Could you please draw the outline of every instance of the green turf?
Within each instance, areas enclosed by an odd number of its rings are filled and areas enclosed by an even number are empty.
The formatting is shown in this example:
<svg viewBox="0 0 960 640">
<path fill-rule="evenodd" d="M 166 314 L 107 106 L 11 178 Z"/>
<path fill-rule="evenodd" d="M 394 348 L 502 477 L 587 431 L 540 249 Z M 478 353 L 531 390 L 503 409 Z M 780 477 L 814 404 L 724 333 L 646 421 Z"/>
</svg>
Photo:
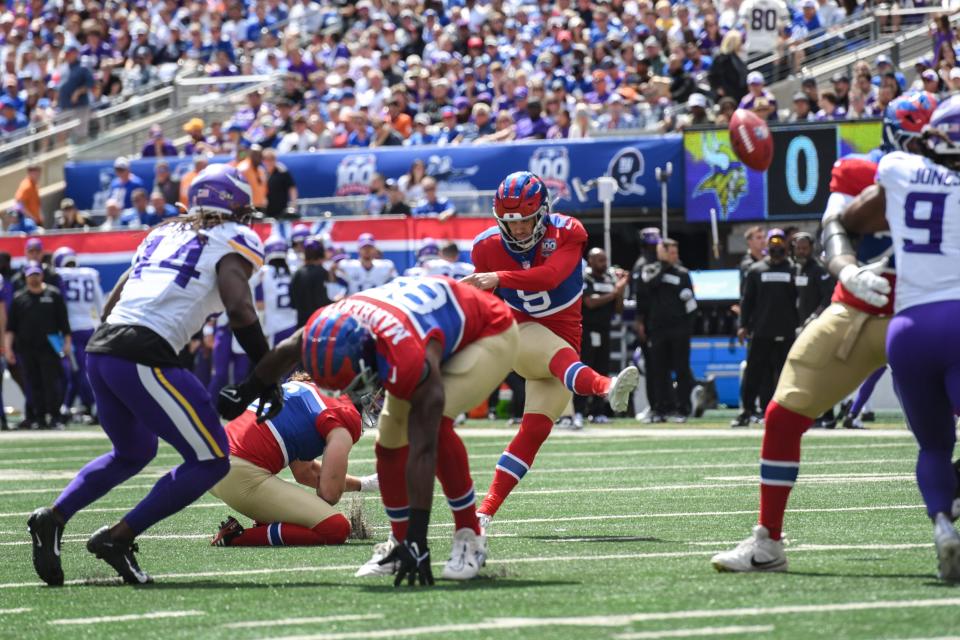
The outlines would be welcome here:
<svg viewBox="0 0 960 640">
<path fill-rule="evenodd" d="M 52 500 L 83 462 L 109 448 L 92 430 L 89 439 L 37 440 L 0 436 L 0 638 L 80 637 L 255 638 L 314 635 L 340 637 L 541 638 L 669 637 L 656 632 L 691 630 L 685 637 L 790 638 L 917 638 L 955 635 L 960 621 L 960 590 L 937 582 L 931 533 L 912 474 L 915 446 L 896 417 L 883 426 L 899 434 L 819 432 L 805 440 L 804 463 L 786 522 L 791 570 L 788 574 L 748 575 L 717 574 L 709 564 L 710 556 L 744 538 L 755 520 L 759 428 L 733 434 L 718 421 L 687 425 L 704 432 L 680 437 L 620 422 L 613 437 L 572 437 L 561 432 L 547 442 L 535 466 L 498 515 L 490 542 L 491 560 L 479 580 L 464 584 L 441 581 L 432 589 L 394 589 L 387 579 L 353 579 L 353 570 L 369 557 L 372 541 L 353 541 L 341 548 L 222 549 L 209 547 L 206 539 L 229 510 L 208 495 L 193 507 L 157 525 L 141 541 L 141 566 L 158 577 L 155 585 L 137 588 L 100 583 L 52 589 L 35 585 L 23 514 Z M 177 456 L 165 446 L 154 465 L 70 521 L 62 551 L 67 580 L 109 578 L 110 570 L 83 550 L 87 534 L 114 520 L 146 493 L 151 480 L 177 462 Z M 466 439 L 479 494 L 486 488 L 507 436 L 472 432 Z M 450 515 L 438 498 L 431 535 L 434 562 L 443 563 L 449 550 Z M 61 625 L 50 621 L 171 611 L 199 612 L 184 617 Z M 351 472 L 368 473 L 374 468 L 371 439 L 356 448 Z M 379 539 L 385 537 L 387 521 L 374 497 L 363 502 Z M 286 620 L 317 617 L 320 621 L 241 628 L 224 627 L 234 622 Z M 864 603 L 885 601 L 899 604 L 867 609 Z M 823 606 L 848 605 L 846 610 L 822 611 Z M 804 607 L 777 614 L 772 607 Z M 472 421 L 469 427 L 502 426 Z M 918 606 L 942 598 L 949 603 Z"/>
</svg>

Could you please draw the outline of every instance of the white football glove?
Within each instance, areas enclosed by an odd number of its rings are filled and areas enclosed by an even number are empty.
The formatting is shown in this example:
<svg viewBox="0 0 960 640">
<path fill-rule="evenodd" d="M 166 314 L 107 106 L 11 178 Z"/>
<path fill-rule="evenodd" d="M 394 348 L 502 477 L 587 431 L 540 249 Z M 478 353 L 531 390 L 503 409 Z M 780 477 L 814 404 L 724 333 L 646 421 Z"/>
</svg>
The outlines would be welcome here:
<svg viewBox="0 0 960 640">
<path fill-rule="evenodd" d="M 365 476 L 359 477 L 360 485 L 360 492 L 366 492 L 379 491 L 379 484 L 378 475 L 376 473 Z"/>
<path fill-rule="evenodd" d="M 888 303 L 891 290 L 890 282 L 879 275 L 875 272 L 883 268 L 884 262 L 859 267 L 853 264 L 843 267 L 838 276 L 841 283 L 851 294 L 869 304 L 878 307 L 883 307 Z"/>
</svg>

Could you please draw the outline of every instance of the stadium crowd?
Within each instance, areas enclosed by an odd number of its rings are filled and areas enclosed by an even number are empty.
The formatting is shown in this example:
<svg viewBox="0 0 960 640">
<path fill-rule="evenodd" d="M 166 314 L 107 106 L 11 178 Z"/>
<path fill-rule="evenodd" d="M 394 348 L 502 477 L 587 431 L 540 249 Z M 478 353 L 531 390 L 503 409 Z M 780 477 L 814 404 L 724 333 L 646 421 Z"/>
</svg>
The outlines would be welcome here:
<svg viewBox="0 0 960 640">
<path fill-rule="evenodd" d="M 672 3 L 667 0 L 562 0 L 558 2 L 398 0 L 362 0 L 354 4 L 323 0 L 192 3 L 92 0 L 86 3 L 15 4 L 0 11 L 0 66 L 4 91 L 0 99 L 0 129 L 7 134 L 65 111 L 83 113 L 182 74 L 221 77 L 255 74 L 282 74 L 277 96 L 251 95 L 249 103 L 226 122 L 191 121 L 184 129 L 190 140 L 181 150 L 167 144 L 148 144 L 144 155 L 197 152 L 232 153 L 236 145 L 257 143 L 280 151 L 409 144 L 490 142 L 514 139 L 584 137 L 608 129 L 670 130 L 684 124 L 677 115 L 688 107 L 694 124 L 705 115 L 695 110 L 728 97 L 736 103 L 749 94 L 762 97 L 762 84 L 747 76 L 745 61 L 774 50 L 781 56 L 776 65 L 794 65 L 786 49 L 864 10 L 856 1 L 812 0 L 779 4 L 776 28 L 769 32 L 752 29 L 748 14 L 755 1 Z M 944 17 L 935 23 L 935 49 L 928 65 L 944 86 L 950 84 L 956 37 Z M 875 88 L 887 72 L 879 60 L 868 72 Z M 863 95 L 865 105 L 851 112 L 865 115 L 879 96 Z M 878 89 L 861 88 L 858 71 L 853 78 L 854 93 L 879 93 Z M 814 112 L 832 113 L 814 96 Z"/>
</svg>

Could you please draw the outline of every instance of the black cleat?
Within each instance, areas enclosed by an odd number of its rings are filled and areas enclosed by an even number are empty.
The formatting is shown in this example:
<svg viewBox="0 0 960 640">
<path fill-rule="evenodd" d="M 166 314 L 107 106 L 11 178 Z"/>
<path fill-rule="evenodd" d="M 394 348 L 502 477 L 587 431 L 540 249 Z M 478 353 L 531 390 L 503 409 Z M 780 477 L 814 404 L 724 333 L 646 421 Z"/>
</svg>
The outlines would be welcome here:
<svg viewBox="0 0 960 640">
<path fill-rule="evenodd" d="M 866 411 L 861 413 L 860 417 L 861 421 L 866 422 L 872 422 L 876 421 L 876 414 L 872 411 Z"/>
<path fill-rule="evenodd" d="M 749 412 L 741 412 L 735 419 L 731 421 L 730 426 L 733 428 L 748 427 L 751 420 L 751 416 Z"/>
<path fill-rule="evenodd" d="M 28 520 L 28 529 L 32 538 L 32 552 L 34 568 L 38 576 L 50 586 L 61 586 L 64 582 L 64 575 L 61 563 L 60 550 L 63 528 L 51 508 L 39 508 L 33 512 Z"/>
<path fill-rule="evenodd" d="M 124 543 L 113 540 L 110 535 L 110 526 L 105 526 L 95 532 L 87 542 L 87 550 L 110 565 L 127 584 L 147 584 L 154 581 L 150 576 L 141 570 L 134 555 L 138 550 L 138 545 L 134 543 Z"/>
<path fill-rule="evenodd" d="M 226 520 L 220 523 L 220 528 L 218 532 L 211 541 L 211 546 L 230 546 L 232 540 L 244 532 L 242 525 L 233 516 L 229 516 Z"/>
</svg>

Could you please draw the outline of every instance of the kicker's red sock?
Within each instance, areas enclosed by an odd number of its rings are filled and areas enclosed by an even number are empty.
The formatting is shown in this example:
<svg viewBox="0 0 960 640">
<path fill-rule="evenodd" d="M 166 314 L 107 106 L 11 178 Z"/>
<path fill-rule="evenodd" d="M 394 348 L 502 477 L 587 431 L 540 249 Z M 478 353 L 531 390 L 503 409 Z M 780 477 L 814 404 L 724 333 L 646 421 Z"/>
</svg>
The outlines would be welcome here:
<svg viewBox="0 0 960 640">
<path fill-rule="evenodd" d="M 453 514 L 455 530 L 466 528 L 472 529 L 477 535 L 481 532 L 476 514 L 476 505 L 474 485 L 470 474 L 468 456 L 462 440 L 454 430 L 453 418 L 444 417 L 441 422 L 438 438 L 437 463 L 437 475 Z"/>
<path fill-rule="evenodd" d="M 542 414 L 530 413 L 523 416 L 520 429 L 498 461 L 493 480 L 485 498 L 478 511 L 491 516 L 495 515 L 505 499 L 530 468 L 539 449 L 550 433 L 553 425 L 553 420 Z"/>
<path fill-rule="evenodd" d="M 771 538 L 778 541 L 781 537 L 784 515 L 789 496 L 798 475 L 801 450 L 800 444 L 802 436 L 815 420 L 789 410 L 772 401 L 767 406 L 765 417 L 765 427 L 761 451 L 761 474 L 759 523 L 769 530 Z"/>
<path fill-rule="evenodd" d="M 409 517 L 409 501 L 407 493 L 406 476 L 406 466 L 409 447 L 405 446 L 397 449 L 388 449 L 377 443 L 375 448 L 376 456 L 376 466 L 379 479 L 381 498 L 391 525 L 392 533 L 397 540 L 401 541 L 405 539 Z"/>
<path fill-rule="evenodd" d="M 611 378 L 600 374 L 580 361 L 579 355 L 571 347 L 566 347 L 557 352 L 550 361 L 549 368 L 553 376 L 560 380 L 567 388 L 577 395 L 586 396 L 596 395 L 604 396 L 608 393 L 611 383 Z"/>
<path fill-rule="evenodd" d="M 329 517 L 312 529 L 307 528 L 297 524 L 276 522 L 266 525 L 260 525 L 244 530 L 241 534 L 230 541 L 229 546 L 306 546 L 343 544 L 349 535 L 350 525 L 346 518 L 340 514 L 336 514 Z"/>
</svg>

